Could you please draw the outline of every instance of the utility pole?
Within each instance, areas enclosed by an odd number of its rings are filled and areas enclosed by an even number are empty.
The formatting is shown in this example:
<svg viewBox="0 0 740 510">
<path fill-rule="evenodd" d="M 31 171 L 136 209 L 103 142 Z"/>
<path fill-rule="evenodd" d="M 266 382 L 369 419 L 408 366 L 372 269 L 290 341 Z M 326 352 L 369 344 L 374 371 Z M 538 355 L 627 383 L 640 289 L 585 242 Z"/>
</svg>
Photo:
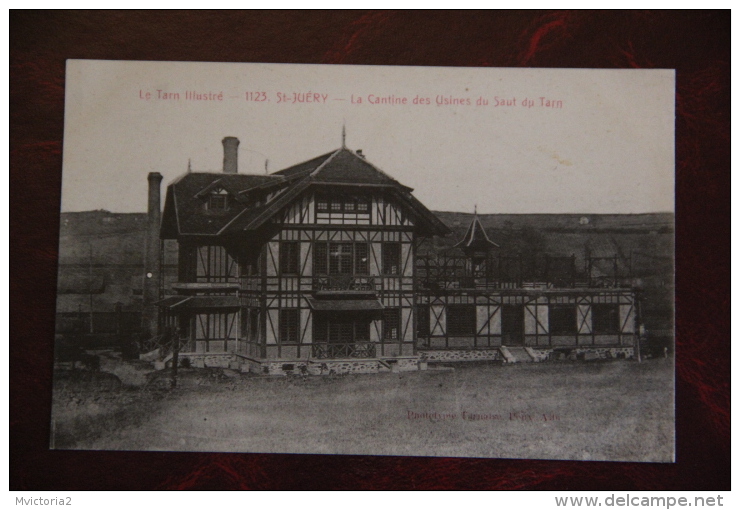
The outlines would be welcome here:
<svg viewBox="0 0 740 510">
<path fill-rule="evenodd" d="M 93 288 L 92 290 L 93 282 L 93 271 L 92 267 L 93 263 L 92 250 L 92 243 L 88 241 L 89 252 L 88 285 L 89 307 L 89 332 L 91 335 L 94 331 L 93 320 Z"/>
<path fill-rule="evenodd" d="M 172 344 L 172 369 L 171 388 L 173 389 L 177 387 L 177 378 L 179 361 L 180 339 L 179 334 L 180 336 L 179 328 L 171 326 L 167 326 L 166 330 L 168 335 L 170 335 Z"/>
<path fill-rule="evenodd" d="M 634 324 L 635 332 L 636 344 L 635 349 L 638 363 L 641 362 L 641 350 L 640 346 L 641 334 L 641 330 L 640 326 L 642 314 L 641 311 L 641 289 L 634 287 L 635 305 L 635 326 Z"/>
</svg>

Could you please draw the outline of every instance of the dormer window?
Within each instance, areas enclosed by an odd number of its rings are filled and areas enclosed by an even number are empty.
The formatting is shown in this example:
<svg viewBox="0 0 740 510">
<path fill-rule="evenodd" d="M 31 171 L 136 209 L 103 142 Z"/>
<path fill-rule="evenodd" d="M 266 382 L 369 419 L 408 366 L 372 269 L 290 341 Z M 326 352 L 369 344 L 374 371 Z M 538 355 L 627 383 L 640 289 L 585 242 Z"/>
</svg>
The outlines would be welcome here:
<svg viewBox="0 0 740 510">
<path fill-rule="evenodd" d="M 225 211 L 228 207 L 228 193 L 223 189 L 218 189 L 213 191 L 212 191 L 208 197 L 208 201 L 207 206 L 209 210 L 218 211 Z"/>
</svg>

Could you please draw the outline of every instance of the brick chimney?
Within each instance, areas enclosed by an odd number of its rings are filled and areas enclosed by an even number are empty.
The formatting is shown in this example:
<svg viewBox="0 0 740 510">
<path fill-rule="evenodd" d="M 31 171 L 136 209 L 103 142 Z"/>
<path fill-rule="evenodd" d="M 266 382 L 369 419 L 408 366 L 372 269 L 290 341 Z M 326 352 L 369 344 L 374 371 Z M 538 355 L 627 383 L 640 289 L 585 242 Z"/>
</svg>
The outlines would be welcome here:
<svg viewBox="0 0 740 510">
<path fill-rule="evenodd" d="M 156 335 L 158 331 L 159 310 L 155 303 L 160 299 L 160 265 L 161 245 L 160 236 L 161 214 L 160 187 L 163 176 L 157 172 L 148 173 L 148 211 L 146 231 L 146 246 L 143 285 L 142 327 L 145 338 L 150 338 Z"/>
<path fill-rule="evenodd" d="M 223 173 L 235 174 L 238 173 L 238 161 L 237 163 L 239 140 L 235 137 L 225 137 L 222 141 L 224 150 L 223 165 Z"/>
</svg>

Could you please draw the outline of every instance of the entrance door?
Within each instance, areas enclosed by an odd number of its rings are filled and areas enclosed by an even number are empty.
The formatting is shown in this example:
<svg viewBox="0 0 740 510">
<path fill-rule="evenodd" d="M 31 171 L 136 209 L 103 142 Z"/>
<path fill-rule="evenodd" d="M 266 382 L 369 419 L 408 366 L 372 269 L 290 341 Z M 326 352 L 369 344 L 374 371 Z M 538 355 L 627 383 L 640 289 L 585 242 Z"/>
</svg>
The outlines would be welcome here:
<svg viewBox="0 0 740 510">
<path fill-rule="evenodd" d="M 501 313 L 502 345 L 512 345 L 519 346 L 524 345 L 524 305 L 503 305 Z"/>
</svg>

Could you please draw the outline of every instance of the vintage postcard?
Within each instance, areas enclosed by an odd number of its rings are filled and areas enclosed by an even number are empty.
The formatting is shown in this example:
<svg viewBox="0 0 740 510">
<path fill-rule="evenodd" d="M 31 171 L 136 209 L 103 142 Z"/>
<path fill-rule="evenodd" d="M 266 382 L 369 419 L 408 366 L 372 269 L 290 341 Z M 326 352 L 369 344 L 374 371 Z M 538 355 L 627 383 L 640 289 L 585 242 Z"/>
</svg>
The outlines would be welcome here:
<svg viewBox="0 0 740 510">
<path fill-rule="evenodd" d="M 51 448 L 59 449 L 262 452 L 674 462 L 674 71 L 663 70 L 507 69 L 97 61 L 70 60 L 67 64 L 62 200 Z"/>
</svg>

